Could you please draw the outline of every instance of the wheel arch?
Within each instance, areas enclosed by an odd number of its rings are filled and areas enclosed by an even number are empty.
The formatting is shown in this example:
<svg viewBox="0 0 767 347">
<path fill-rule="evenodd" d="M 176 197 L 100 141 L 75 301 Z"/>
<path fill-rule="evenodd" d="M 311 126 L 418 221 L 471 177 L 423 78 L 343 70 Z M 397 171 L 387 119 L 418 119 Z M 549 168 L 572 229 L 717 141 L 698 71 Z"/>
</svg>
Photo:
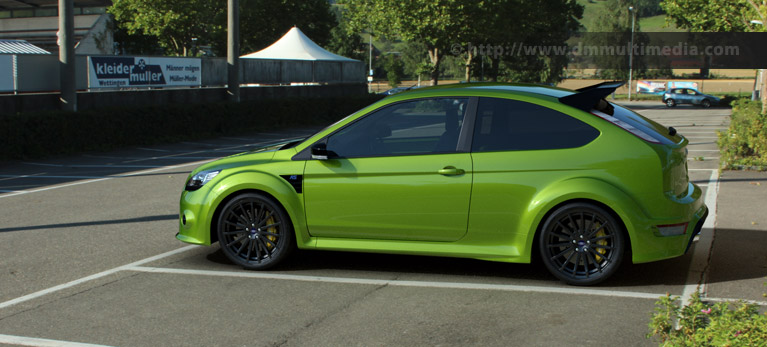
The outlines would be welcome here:
<svg viewBox="0 0 767 347">
<path fill-rule="evenodd" d="M 540 256 L 538 247 L 534 247 L 539 238 L 546 220 L 557 210 L 562 207 L 571 204 L 582 203 L 594 205 L 606 211 L 613 218 L 618 222 L 620 230 L 626 238 L 625 241 L 629 246 L 631 241 L 631 237 L 628 233 L 626 223 L 616 211 L 606 204 L 600 201 L 588 198 L 574 198 L 570 200 L 563 201 L 553 206 L 545 212 L 536 227 L 531 241 L 530 248 L 531 260 L 538 260 Z M 631 247 L 626 247 L 624 257 L 628 256 L 631 260 Z"/>
<path fill-rule="evenodd" d="M 221 182 L 237 182 L 233 184 L 222 183 L 211 190 L 211 194 L 216 194 L 215 198 L 211 199 L 210 211 L 207 215 L 208 219 L 204 222 L 207 227 L 211 244 L 217 241 L 216 225 L 221 212 L 227 203 L 241 194 L 252 193 L 261 194 L 271 199 L 284 210 L 291 220 L 296 238 L 295 240 L 299 245 L 308 241 L 308 234 L 306 230 L 305 215 L 303 211 L 303 202 L 299 195 L 291 185 L 283 179 L 264 172 L 244 172 L 233 174 L 230 179 Z"/>
<path fill-rule="evenodd" d="M 623 191 L 611 184 L 594 178 L 577 178 L 564 181 L 541 191 L 532 199 L 533 205 L 526 217 L 528 221 L 523 224 L 529 227 L 523 253 L 529 255 L 534 260 L 536 250 L 535 243 L 546 220 L 555 210 L 567 204 L 581 202 L 593 204 L 607 211 L 620 225 L 627 240 L 626 254 L 631 254 L 634 237 L 636 221 L 646 218 L 644 211 L 636 201 Z"/>
</svg>

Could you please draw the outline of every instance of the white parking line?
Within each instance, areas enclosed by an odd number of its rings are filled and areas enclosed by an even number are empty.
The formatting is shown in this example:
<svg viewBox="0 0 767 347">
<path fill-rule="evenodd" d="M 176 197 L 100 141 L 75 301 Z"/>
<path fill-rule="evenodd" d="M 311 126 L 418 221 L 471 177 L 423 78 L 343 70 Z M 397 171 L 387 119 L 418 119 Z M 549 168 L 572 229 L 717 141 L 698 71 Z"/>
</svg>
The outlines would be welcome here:
<svg viewBox="0 0 767 347">
<path fill-rule="evenodd" d="M 700 291 L 702 296 L 705 296 L 708 267 L 714 238 L 714 229 L 716 221 L 717 209 L 717 199 L 719 187 L 719 170 L 711 170 L 708 186 L 705 197 L 705 203 L 709 210 L 709 214 L 705 222 L 697 243 L 694 248 L 691 262 L 681 299 L 683 305 L 689 304 L 691 297 L 695 292 Z"/>
<path fill-rule="evenodd" d="M 170 251 L 118 267 L 104 271 L 88 276 L 62 284 L 42 290 L 20 297 L 0 303 L 0 309 L 8 307 L 37 298 L 65 289 L 90 281 L 104 277 L 115 273 L 121 271 L 132 268 L 161 259 L 167 257 L 190 250 L 199 246 L 190 245 Z"/>
<path fill-rule="evenodd" d="M 722 298 L 710 298 L 708 297 L 704 299 L 704 301 L 715 302 L 725 302 L 729 303 L 736 304 L 743 302 L 743 303 L 752 304 L 760 306 L 767 306 L 767 301 L 746 300 L 744 299 Z"/>
<path fill-rule="evenodd" d="M 49 178 L 62 179 L 60 178 L 67 179 L 96 179 L 103 178 L 111 176 L 61 176 L 41 175 L 0 175 L 0 178 L 12 178 L 16 179 L 27 178 Z"/>
<path fill-rule="evenodd" d="M 265 272 L 243 272 L 200 270 L 135 266 L 123 268 L 129 271 L 170 274 L 191 275 L 221 277 L 231 277 L 314 282 L 369 285 L 407 287 L 488 290 L 516 292 L 526 292 L 577 295 L 585 295 L 613 297 L 647 299 L 657 299 L 666 295 L 665 293 L 649 293 L 594 289 L 579 287 L 553 287 L 497 284 L 426 281 L 414 281 L 356 278 L 280 274 Z"/>
<path fill-rule="evenodd" d="M 170 166 L 159 167 L 154 169 L 139 171 L 122 175 L 110 176 L 102 178 L 92 179 L 64 184 L 51 186 L 37 189 L 21 191 L 0 195 L 0 199 L 5 198 L 26 194 L 35 193 L 80 185 L 81 185 L 119 178 L 128 177 L 156 172 L 189 166 L 197 166 L 212 160 L 204 160 L 206 161 L 201 161 Z"/>
<path fill-rule="evenodd" d="M 106 164 L 98 165 L 90 165 L 68 164 L 52 164 L 42 163 L 24 162 L 23 164 L 36 166 L 53 167 L 78 168 L 158 168 L 163 166 L 149 165 L 104 165 Z"/>
<path fill-rule="evenodd" d="M 103 347 L 107 345 L 100 345 L 56 340 L 37 338 L 18 336 L 0 334 L 0 343 L 5 344 L 25 346 L 52 347 Z"/>
</svg>

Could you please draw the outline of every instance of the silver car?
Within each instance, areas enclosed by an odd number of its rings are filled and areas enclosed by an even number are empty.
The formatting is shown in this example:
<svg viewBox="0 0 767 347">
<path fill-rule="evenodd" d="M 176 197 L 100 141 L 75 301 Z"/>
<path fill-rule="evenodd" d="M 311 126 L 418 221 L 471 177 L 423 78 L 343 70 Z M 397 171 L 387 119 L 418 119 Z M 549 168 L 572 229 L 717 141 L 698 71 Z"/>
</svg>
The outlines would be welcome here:
<svg viewBox="0 0 767 347">
<path fill-rule="evenodd" d="M 718 105 L 720 98 L 710 95 L 704 94 L 694 89 L 688 88 L 675 88 L 667 91 L 663 94 L 663 101 L 667 107 L 673 107 L 679 104 L 687 104 L 698 105 L 707 108 L 713 105 Z"/>
</svg>

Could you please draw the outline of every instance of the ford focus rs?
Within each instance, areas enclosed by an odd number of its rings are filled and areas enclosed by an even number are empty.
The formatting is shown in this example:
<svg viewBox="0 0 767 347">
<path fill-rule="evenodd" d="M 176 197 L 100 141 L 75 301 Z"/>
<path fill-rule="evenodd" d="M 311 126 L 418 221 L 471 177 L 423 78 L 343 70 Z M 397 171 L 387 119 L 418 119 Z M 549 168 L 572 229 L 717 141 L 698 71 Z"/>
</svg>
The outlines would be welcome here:
<svg viewBox="0 0 767 347">
<path fill-rule="evenodd" d="M 603 99 L 623 83 L 604 83 L 575 91 L 535 85 L 505 84 L 459 84 L 418 89 L 387 97 L 347 117 L 308 138 L 284 142 L 208 163 L 191 172 L 181 197 L 178 240 L 206 246 L 216 242 L 231 262 L 249 269 L 268 269 L 286 258 L 293 248 L 460 257 L 493 261 L 526 263 L 538 256 L 553 275 L 565 282 L 577 285 L 597 284 L 614 274 L 624 260 L 640 264 L 684 255 L 708 214 L 700 188 L 687 179 L 687 140 L 677 132 Z"/>
</svg>

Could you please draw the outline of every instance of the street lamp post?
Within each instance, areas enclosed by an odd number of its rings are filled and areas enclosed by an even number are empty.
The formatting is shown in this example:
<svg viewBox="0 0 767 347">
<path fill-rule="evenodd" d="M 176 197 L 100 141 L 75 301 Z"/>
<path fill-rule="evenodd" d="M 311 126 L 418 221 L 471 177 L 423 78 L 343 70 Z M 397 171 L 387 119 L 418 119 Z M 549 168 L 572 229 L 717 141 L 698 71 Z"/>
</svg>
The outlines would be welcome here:
<svg viewBox="0 0 767 347">
<path fill-rule="evenodd" d="M 631 35 L 630 40 L 630 45 L 629 50 L 630 48 L 629 63 L 629 72 L 628 95 L 628 100 L 631 101 L 632 84 L 633 78 L 633 58 L 634 44 L 633 46 L 634 34 L 635 24 L 636 12 L 632 6 L 630 6 L 629 11 L 632 15 Z"/>
</svg>

